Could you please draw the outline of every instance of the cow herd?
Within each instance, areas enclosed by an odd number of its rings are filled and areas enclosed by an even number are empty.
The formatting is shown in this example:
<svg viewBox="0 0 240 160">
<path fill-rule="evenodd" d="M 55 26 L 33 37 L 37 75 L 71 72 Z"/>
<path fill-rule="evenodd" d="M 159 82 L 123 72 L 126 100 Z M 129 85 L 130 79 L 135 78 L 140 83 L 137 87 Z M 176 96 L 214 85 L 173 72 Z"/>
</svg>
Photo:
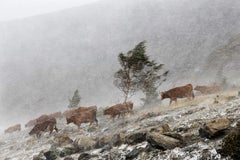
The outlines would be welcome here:
<svg viewBox="0 0 240 160">
<path fill-rule="evenodd" d="M 34 135 L 34 134 L 38 137 L 40 137 L 41 132 L 49 131 L 51 135 L 54 129 L 58 133 L 57 123 L 57 119 L 65 118 L 67 124 L 72 123 L 76 125 L 79 130 L 82 123 L 90 123 L 90 127 L 94 122 L 98 127 L 97 112 L 97 106 L 84 107 L 80 106 L 72 109 L 68 109 L 62 113 L 61 112 L 57 112 L 47 115 L 45 114 L 35 119 L 31 120 L 25 124 L 25 128 L 32 128 L 28 135 Z M 177 98 L 185 98 L 192 99 L 194 98 L 194 94 L 193 90 L 199 91 L 203 94 L 216 92 L 220 90 L 220 86 L 197 86 L 193 89 L 192 84 L 186 84 L 186 85 L 173 88 L 169 90 L 164 92 L 160 92 L 161 99 L 170 98 L 170 105 L 173 101 L 177 102 Z M 110 107 L 105 108 L 103 111 L 103 115 L 110 116 L 113 121 L 116 117 L 119 118 L 121 117 L 124 118 L 126 114 L 133 113 L 133 102 L 129 101 L 122 103 L 116 104 Z M 21 130 L 21 126 L 20 123 L 15 125 L 8 128 L 3 132 L 10 133 Z"/>
<path fill-rule="evenodd" d="M 40 117 L 33 119 L 29 121 L 25 124 L 25 128 L 32 128 L 30 132 L 29 131 L 29 135 L 35 135 L 40 138 L 41 132 L 45 132 L 50 131 L 50 135 L 54 130 L 57 132 L 60 130 L 57 128 L 57 119 L 61 119 L 64 118 L 66 119 L 66 123 L 68 124 L 72 123 L 76 125 L 79 130 L 82 123 L 90 123 L 89 127 L 90 126 L 95 122 L 98 127 L 97 112 L 97 106 L 84 107 L 80 106 L 75 108 L 68 109 L 62 113 L 60 112 L 53 113 L 48 115 L 46 114 L 40 116 Z M 117 104 L 110 107 L 108 107 L 104 110 L 103 111 L 104 115 L 108 115 L 114 120 L 115 116 L 121 117 L 119 116 L 123 117 L 128 113 L 132 113 L 133 107 L 133 103 L 130 101 L 126 102 Z M 18 124 L 8 128 L 3 132 L 7 133 L 10 133 L 21 130 L 21 126 L 22 125 Z"/>
</svg>

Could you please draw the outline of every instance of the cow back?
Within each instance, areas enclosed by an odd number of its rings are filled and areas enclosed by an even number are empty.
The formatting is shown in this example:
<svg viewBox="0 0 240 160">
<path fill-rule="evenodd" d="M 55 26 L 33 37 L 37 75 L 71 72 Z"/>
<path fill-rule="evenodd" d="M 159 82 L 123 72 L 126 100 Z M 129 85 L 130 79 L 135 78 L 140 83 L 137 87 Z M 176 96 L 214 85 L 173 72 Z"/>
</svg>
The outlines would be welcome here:
<svg viewBox="0 0 240 160">
<path fill-rule="evenodd" d="M 187 84 L 187 85 L 174 88 L 171 89 L 167 91 L 161 93 L 162 99 L 167 98 L 174 99 L 179 98 L 190 97 L 194 97 L 193 90 L 193 88 L 191 84 Z"/>
</svg>

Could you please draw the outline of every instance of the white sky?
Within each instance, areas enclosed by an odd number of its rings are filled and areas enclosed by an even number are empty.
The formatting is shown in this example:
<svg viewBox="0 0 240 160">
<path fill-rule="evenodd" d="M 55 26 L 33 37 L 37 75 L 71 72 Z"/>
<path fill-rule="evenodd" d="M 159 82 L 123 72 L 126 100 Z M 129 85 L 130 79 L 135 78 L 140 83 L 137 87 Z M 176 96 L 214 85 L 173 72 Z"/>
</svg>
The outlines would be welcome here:
<svg viewBox="0 0 240 160">
<path fill-rule="evenodd" d="M 55 11 L 73 7 L 87 4 L 99 0 L 0 0 L 0 21 L 6 21 L 10 20 L 15 19 L 41 14 Z"/>
</svg>

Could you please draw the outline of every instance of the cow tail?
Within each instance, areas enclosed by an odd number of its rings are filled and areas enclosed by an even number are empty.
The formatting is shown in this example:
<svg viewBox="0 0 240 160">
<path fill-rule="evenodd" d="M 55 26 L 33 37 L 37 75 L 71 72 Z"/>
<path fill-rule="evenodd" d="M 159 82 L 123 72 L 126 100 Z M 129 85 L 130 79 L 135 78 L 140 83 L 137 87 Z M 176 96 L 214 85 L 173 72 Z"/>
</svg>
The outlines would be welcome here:
<svg viewBox="0 0 240 160">
<path fill-rule="evenodd" d="M 192 97 L 194 100 L 195 96 L 193 90 L 192 91 Z"/>
</svg>

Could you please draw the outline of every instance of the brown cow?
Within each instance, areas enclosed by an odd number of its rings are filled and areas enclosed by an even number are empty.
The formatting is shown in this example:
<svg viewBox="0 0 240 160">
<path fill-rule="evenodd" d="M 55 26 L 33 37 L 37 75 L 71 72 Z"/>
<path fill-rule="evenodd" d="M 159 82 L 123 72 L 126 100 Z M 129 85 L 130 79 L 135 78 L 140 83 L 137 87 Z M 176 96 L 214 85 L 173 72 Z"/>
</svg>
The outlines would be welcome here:
<svg viewBox="0 0 240 160">
<path fill-rule="evenodd" d="M 126 112 L 127 114 L 129 111 L 128 106 L 124 104 L 117 104 L 115 105 L 114 105 L 104 110 L 103 116 L 104 115 L 110 115 L 110 117 L 114 120 L 117 115 L 119 119 L 120 116 L 124 117 Z"/>
<path fill-rule="evenodd" d="M 48 130 L 50 131 L 50 135 L 55 128 L 56 132 L 58 132 L 58 130 L 56 126 L 56 118 L 52 117 L 49 117 L 49 118 L 45 120 L 40 123 L 37 123 L 29 133 L 29 135 L 37 134 L 35 135 L 38 137 L 40 137 L 40 133 L 43 132 L 47 131 Z"/>
<path fill-rule="evenodd" d="M 69 118 L 74 115 L 77 114 L 78 114 L 85 111 L 90 110 L 97 110 L 97 106 L 84 107 L 80 106 L 76 108 L 72 108 L 67 110 L 63 112 L 63 116 L 64 114 L 65 118 Z"/>
<path fill-rule="evenodd" d="M 56 112 L 49 114 L 49 117 L 60 118 L 58 119 L 62 118 L 62 114 L 59 110 L 59 112 Z"/>
<path fill-rule="evenodd" d="M 72 116 L 75 112 L 76 108 L 71 108 L 69 109 L 68 109 L 63 112 L 63 116 L 66 118 L 68 118 Z"/>
<path fill-rule="evenodd" d="M 79 113 L 77 114 L 72 115 L 71 117 L 66 117 L 67 124 L 71 123 L 75 123 L 73 124 L 77 125 L 78 129 L 80 129 L 80 125 L 83 123 L 87 123 L 90 122 L 90 125 L 88 126 L 91 126 L 93 122 L 97 122 L 96 123 L 98 127 L 98 119 L 97 121 L 96 116 L 97 110 L 93 109 L 89 110 L 87 110 Z"/>
<path fill-rule="evenodd" d="M 187 84 L 187 85 L 174 88 L 171 89 L 167 91 L 163 92 L 161 92 L 161 98 L 162 100 L 166 98 L 170 98 L 170 105 L 172 102 L 173 101 L 177 102 L 177 98 L 186 98 L 184 97 L 190 98 L 194 98 L 193 88 L 191 84 Z"/>
<path fill-rule="evenodd" d="M 34 119 L 29 121 L 25 124 L 25 128 L 34 126 L 36 123 L 36 119 Z"/>
<path fill-rule="evenodd" d="M 5 130 L 4 129 L 4 133 L 12 133 L 16 131 L 21 131 L 21 124 L 17 124 L 15 125 L 10 127 Z"/>
<path fill-rule="evenodd" d="M 211 86 L 197 86 L 193 89 L 200 92 L 203 94 L 207 94 L 216 93 L 214 92 L 220 91 L 220 86 L 215 85 Z"/>
<path fill-rule="evenodd" d="M 123 105 L 124 105 L 128 108 L 128 112 L 131 113 L 132 113 L 133 109 L 133 102 L 131 101 L 127 101 L 129 102 L 124 102 Z"/>
</svg>

